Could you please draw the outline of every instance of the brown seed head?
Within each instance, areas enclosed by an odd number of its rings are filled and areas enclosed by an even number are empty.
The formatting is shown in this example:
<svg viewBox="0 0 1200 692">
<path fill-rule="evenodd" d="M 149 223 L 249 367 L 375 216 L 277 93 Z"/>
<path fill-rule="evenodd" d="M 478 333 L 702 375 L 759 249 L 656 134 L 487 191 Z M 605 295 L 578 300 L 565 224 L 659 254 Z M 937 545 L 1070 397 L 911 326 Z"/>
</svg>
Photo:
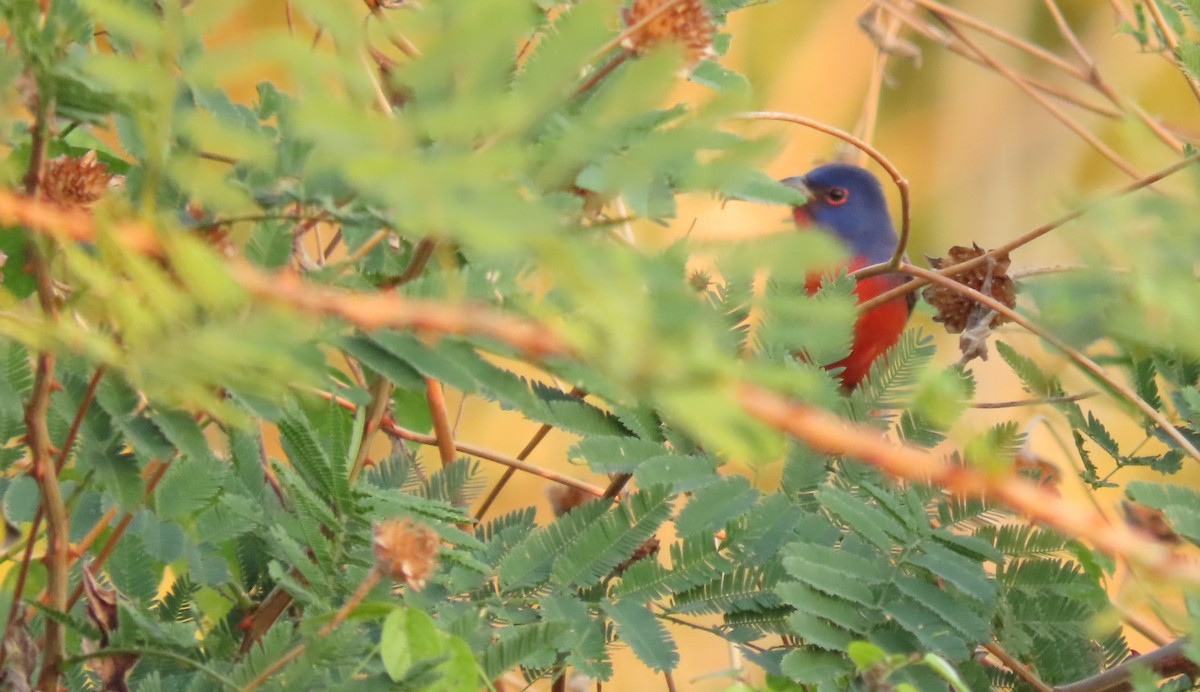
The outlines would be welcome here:
<svg viewBox="0 0 1200 692">
<path fill-rule="evenodd" d="M 111 174 L 104 163 L 97 160 L 96 153 L 92 150 L 82 157 L 60 156 L 46 162 L 40 185 L 41 194 L 50 201 L 62 207 L 87 209 L 104 196 L 110 185 L 119 183 L 123 178 Z"/>
<path fill-rule="evenodd" d="M 1010 308 L 1015 306 L 1015 285 L 1006 272 L 1011 262 L 1006 253 L 994 257 L 992 262 L 983 264 L 953 277 L 956 281 L 992 297 Z M 943 323 L 950 334 L 961 333 L 968 325 L 973 310 L 982 307 L 973 300 L 948 287 L 934 284 L 924 289 L 923 298 L 939 312 L 933 320 Z M 971 248 L 956 246 L 950 249 L 948 258 L 930 258 L 929 262 L 935 270 L 981 256 L 985 251 L 976 244 Z M 1008 320 L 1001 315 L 993 313 L 988 327 L 996 328 Z"/>
<path fill-rule="evenodd" d="M 435 532 L 422 524 L 413 523 L 406 519 L 392 519 L 375 526 L 373 543 L 377 569 L 397 581 L 403 582 L 417 590 L 421 590 L 437 568 L 437 554 L 441 545 Z"/>
<path fill-rule="evenodd" d="M 628 38 L 625 45 L 641 56 L 663 43 L 676 43 L 684 48 L 688 66 L 694 65 L 712 53 L 712 44 L 714 28 L 711 16 L 703 0 L 634 0 L 633 4 L 623 13 L 627 27 L 632 27 L 645 20 L 645 24 Z M 662 10 L 670 2 L 670 7 Z"/>
</svg>

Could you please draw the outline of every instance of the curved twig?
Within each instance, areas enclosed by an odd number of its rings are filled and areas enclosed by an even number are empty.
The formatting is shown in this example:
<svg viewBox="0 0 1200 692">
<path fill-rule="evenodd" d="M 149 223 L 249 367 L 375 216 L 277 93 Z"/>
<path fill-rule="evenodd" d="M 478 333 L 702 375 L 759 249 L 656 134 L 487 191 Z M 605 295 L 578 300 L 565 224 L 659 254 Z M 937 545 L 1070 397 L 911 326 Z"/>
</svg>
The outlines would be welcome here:
<svg viewBox="0 0 1200 692">
<path fill-rule="evenodd" d="M 804 126 L 838 138 L 861 150 L 873 159 L 890 175 L 900 194 L 901 208 L 901 225 L 896 253 L 885 263 L 866 268 L 855 273 L 860 278 L 882 273 L 899 266 L 905 253 L 910 231 L 910 195 L 908 182 L 896 166 L 877 149 L 867 142 L 851 134 L 817 120 L 791 113 L 775 111 L 752 111 L 735 114 L 733 118 L 744 120 L 767 120 L 787 122 Z"/>
<path fill-rule="evenodd" d="M 1116 380 L 1090 358 L 1030 320 L 992 297 L 934 271 L 904 263 L 899 267 L 900 272 L 925 279 L 956 291 L 982 304 L 1048 342 L 1080 367 L 1102 382 L 1153 421 L 1193 459 L 1200 461 L 1200 452 L 1163 414 L 1148 403 L 1126 385 Z"/>
<path fill-rule="evenodd" d="M 1195 163 L 1200 160 L 1200 152 L 1179 160 L 1172 164 L 1126 185 L 1098 200 L 1088 203 L 1030 231 L 1015 239 L 974 258 L 940 269 L 936 273 L 942 276 L 954 276 L 984 264 L 991 258 L 1009 253 L 1066 224 L 1081 217 L 1099 203 L 1149 186 Z M 922 278 L 915 278 L 900 286 L 885 292 L 859 305 L 860 312 L 865 312 L 898 297 L 906 295 L 928 285 L 932 281 Z M 877 264 L 858 271 L 874 270 L 872 274 L 887 270 L 887 264 Z"/>
</svg>

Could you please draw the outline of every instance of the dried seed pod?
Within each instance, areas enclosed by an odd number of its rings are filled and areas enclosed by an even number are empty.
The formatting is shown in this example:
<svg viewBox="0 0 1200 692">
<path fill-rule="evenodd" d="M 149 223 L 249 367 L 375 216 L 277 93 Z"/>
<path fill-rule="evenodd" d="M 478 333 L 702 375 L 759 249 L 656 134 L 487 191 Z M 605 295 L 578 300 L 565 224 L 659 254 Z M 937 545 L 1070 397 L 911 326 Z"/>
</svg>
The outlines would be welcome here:
<svg viewBox="0 0 1200 692">
<path fill-rule="evenodd" d="M 625 45 L 639 55 L 643 54 L 664 43 L 675 43 L 684 47 L 687 65 L 694 65 L 712 53 L 712 45 L 714 30 L 712 19 L 704 0 L 636 0 L 624 13 L 625 24 L 630 28 L 646 22 L 626 40 Z M 669 2 L 671 7 L 663 9 Z"/>
<path fill-rule="evenodd" d="M 1010 308 L 1016 306 L 1015 286 L 1007 271 L 1011 263 L 1008 253 L 993 256 L 988 262 L 951 277 L 960 283 L 992 297 Z M 923 298 L 939 312 L 934 321 L 943 323 L 949 333 L 960 333 L 967 327 L 972 310 L 980 306 L 973 300 L 949 287 L 933 284 L 923 290 Z M 950 248 L 948 258 L 928 258 L 931 266 L 936 270 L 982 256 L 986 252 L 974 243 L 972 248 L 957 246 Z M 1008 321 L 1001 315 L 993 314 L 988 326 L 993 329 Z"/>
<path fill-rule="evenodd" d="M 123 181 L 123 177 L 111 175 L 104 163 L 97 160 L 96 152 L 93 150 L 81 157 L 60 156 L 46 162 L 41 178 L 40 191 L 43 197 L 64 208 L 78 208 L 87 209 L 104 196 L 111 185 L 116 185 Z"/>
<path fill-rule="evenodd" d="M 436 569 L 438 563 L 437 556 L 440 546 L 440 542 L 435 531 L 423 525 L 411 522 L 407 519 L 386 521 L 375 526 L 373 544 L 377 569 L 397 581 L 401 581 L 418 591 L 423 588 Z"/>
</svg>

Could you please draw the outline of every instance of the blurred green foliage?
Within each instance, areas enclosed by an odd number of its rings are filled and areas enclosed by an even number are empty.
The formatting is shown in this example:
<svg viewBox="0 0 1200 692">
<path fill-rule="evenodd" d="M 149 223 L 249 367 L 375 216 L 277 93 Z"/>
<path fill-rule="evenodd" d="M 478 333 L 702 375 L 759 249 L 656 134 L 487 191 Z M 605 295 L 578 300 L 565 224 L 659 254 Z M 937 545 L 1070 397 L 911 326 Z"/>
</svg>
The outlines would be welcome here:
<svg viewBox="0 0 1200 692">
<path fill-rule="evenodd" d="M 970 372 L 936 366 L 931 341 L 912 329 L 852 394 L 821 366 L 846 356 L 854 317 L 853 279 L 834 274 L 810 297 L 804 279 L 837 264 L 842 250 L 822 233 L 786 233 L 728 244 L 685 239 L 659 251 L 639 251 L 620 241 L 613 199 L 639 219 L 670 219 L 680 195 L 702 194 L 784 205 L 803 200 L 760 170 L 776 144 L 726 130 L 727 118 L 750 104 L 750 85 L 712 56 L 688 73 L 711 93 L 692 104 L 663 104 L 685 65 L 670 44 L 643 54 L 620 47 L 616 1 L 445 0 L 364 17 L 354 3 L 296 0 L 295 19 L 320 28 L 322 40 L 270 27 L 221 48 L 211 43 L 238 4 L 230 1 L 56 0 L 0 3 L 8 49 L 0 58 L 0 94 L 50 109 L 48 156 L 79 156 L 90 150 L 125 182 L 94 208 L 95 242 L 54 242 L 20 225 L 0 229 L 0 248 L 7 257 L 0 294 L 0 488 L 5 518 L 20 534 L 5 550 L 2 613 L 34 606 L 30 638 L 52 617 L 69 628 L 63 684 L 78 690 L 113 682 L 93 666 L 95 641 L 138 657 L 128 683 L 136 690 L 239 688 L 261 679 L 274 688 L 476 689 L 516 668 L 529 682 L 574 670 L 601 681 L 613 676 L 613 648 L 626 645 L 650 669 L 672 671 L 681 657 L 666 623 L 699 615 L 720 616 L 712 632 L 741 647 L 776 689 L 977 689 L 1023 685 L 1010 671 L 981 664 L 976 648 L 995 641 L 1052 684 L 1089 677 L 1129 654 L 1104 589 L 1115 568 L 1070 538 L 1012 521 L 995 505 L 952 498 L 935 488 L 897 484 L 852 459 L 820 455 L 749 417 L 736 403 L 737 387 L 748 380 L 930 449 L 950 438 L 968 462 L 1006 470 L 1025 440 L 1013 422 L 965 438 L 950 431 L 975 392 Z M 1104 340 L 1114 372 L 1127 373 L 1140 395 L 1200 440 L 1195 210 L 1168 197 L 1107 208 L 1081 245 L 1092 268 L 1029 282 L 1031 302 L 1048 328 L 1082 349 Z M 531 508 L 476 523 L 465 510 L 481 489 L 476 461 L 423 469 L 399 438 L 391 455 L 355 477 L 375 429 L 367 411 L 381 393 L 396 421 L 421 433 L 431 429 L 426 377 L 580 437 L 569 455 L 599 472 L 631 475 L 635 489 L 618 503 L 594 500 L 540 526 Z M 486 337 L 423 338 L 400 330 L 367 330 L 257 299 L 237 281 L 236 264 L 302 273 L 308 285 L 480 305 L 552 326 L 574 350 L 532 364 L 588 392 L 588 402 L 509 369 L 523 354 Z M 83 598 L 64 613 L 36 605 L 46 568 L 34 560 L 18 604 L 15 575 L 39 501 L 21 446 L 33 351 L 59 354 L 47 423 L 56 444 L 81 420 L 61 473 L 75 542 L 97 526 L 99 539 L 83 557 L 117 593 L 115 623 L 98 624 Z M 374 568 L 371 524 L 397 516 L 426 524 L 441 539 L 440 567 L 422 590 L 382 585 L 355 593 Z M 1168 475 L 1185 457 L 1164 437 L 1160 452 L 1121 449 L 1096 415 L 1062 402 L 1089 484 L 1112 485 L 1090 455 Z M 1192 491 L 1140 483 L 1131 497 L 1162 510 L 1186 541 L 1198 540 Z M 9 112 L 3 182 L 14 189 L 35 154 L 29 119 Z M 39 309 L 25 259 L 36 245 L 50 260 L 63 315 L 56 320 Z M 1034 396 L 1064 397 L 1062 384 L 1013 347 L 999 352 Z M 720 468 L 731 462 L 784 467 L 779 489 L 768 492 Z M 268 71 L 281 77 L 260 83 L 253 103 L 237 103 L 224 89 L 232 78 Z M 127 223 L 153 227 L 162 252 L 149 257 L 120 241 Z M 295 604 L 263 631 L 245 632 L 274 592 L 286 592 Z M 328 255 L 313 240 L 315 222 L 335 229 L 340 248 Z M 261 430 L 277 430 L 286 460 L 265 453 Z M 376 63 L 372 56 L 412 37 L 420 47 Z M 346 623 L 319 633 L 350 598 L 360 598 Z M 716 22 L 750 1 L 709 2 Z M 1184 43 L 1178 58 L 1196 74 L 1195 43 Z M 710 274 L 688 267 L 694 256 L 714 257 Z M 12 664 L 7 684 L 20 687 L 30 672 Z M 27 626 L 14 618 L 5 631 L 13 643 Z M 315 389 L 341 397 L 353 410 L 311 393 Z M 667 524 L 676 538 L 652 544 Z M 348 358 L 365 379 L 340 369 Z"/>
</svg>

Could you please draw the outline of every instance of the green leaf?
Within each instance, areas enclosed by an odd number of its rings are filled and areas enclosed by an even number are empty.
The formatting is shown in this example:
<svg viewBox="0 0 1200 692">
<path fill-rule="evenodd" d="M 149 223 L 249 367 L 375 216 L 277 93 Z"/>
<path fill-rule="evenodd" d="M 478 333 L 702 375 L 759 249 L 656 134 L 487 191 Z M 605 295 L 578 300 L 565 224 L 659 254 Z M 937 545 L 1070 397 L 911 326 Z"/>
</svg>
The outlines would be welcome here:
<svg viewBox="0 0 1200 692">
<path fill-rule="evenodd" d="M 725 527 L 726 523 L 749 509 L 758 497 L 758 491 L 750 487 L 749 481 L 740 476 L 730 476 L 709 485 L 694 493 L 690 501 L 679 513 L 675 521 L 677 531 L 681 536 L 688 537 L 704 534 L 711 534 Z"/>
<path fill-rule="evenodd" d="M 679 655 L 674 642 L 661 621 L 656 618 L 646 606 L 636 601 L 624 600 L 603 604 L 604 611 L 611 617 L 616 627 L 617 636 L 628 645 L 641 662 L 657 671 L 671 671 L 678 665 Z"/>
<path fill-rule="evenodd" d="M 386 671 L 393 681 L 399 681 L 403 679 L 411 667 L 414 660 L 409 638 L 408 608 L 396 608 L 385 618 L 380 635 L 380 655 Z M 414 622 L 413 630 L 419 629 L 419 624 Z M 436 633 L 427 633 L 436 637 Z"/>
<path fill-rule="evenodd" d="M 826 651 L 810 649 L 799 649 L 789 652 L 782 660 L 782 673 L 794 681 L 807 684 L 818 684 L 827 683 L 849 673 L 851 669 L 850 662 L 842 655 Z"/>
<path fill-rule="evenodd" d="M 561 586 L 589 586 L 611 573 L 614 567 L 627 559 L 652 536 L 658 528 L 671 515 L 672 501 L 670 489 L 664 486 L 654 486 L 640 491 L 614 507 L 611 511 L 586 528 L 572 544 L 566 547 L 555 561 L 551 573 L 551 583 Z"/>
<path fill-rule="evenodd" d="M 887 659 L 888 655 L 883 649 L 872 643 L 865 641 L 854 641 L 847 648 L 847 652 L 849 656 L 854 663 L 858 671 L 865 672 L 874 666 L 883 662 Z"/>
<path fill-rule="evenodd" d="M 486 678 L 490 680 L 496 679 L 506 671 L 523 662 L 540 655 L 548 653 L 557 653 L 563 638 L 570 629 L 565 623 L 541 623 L 508 628 L 490 645 L 486 648 L 480 661 Z"/>
</svg>

